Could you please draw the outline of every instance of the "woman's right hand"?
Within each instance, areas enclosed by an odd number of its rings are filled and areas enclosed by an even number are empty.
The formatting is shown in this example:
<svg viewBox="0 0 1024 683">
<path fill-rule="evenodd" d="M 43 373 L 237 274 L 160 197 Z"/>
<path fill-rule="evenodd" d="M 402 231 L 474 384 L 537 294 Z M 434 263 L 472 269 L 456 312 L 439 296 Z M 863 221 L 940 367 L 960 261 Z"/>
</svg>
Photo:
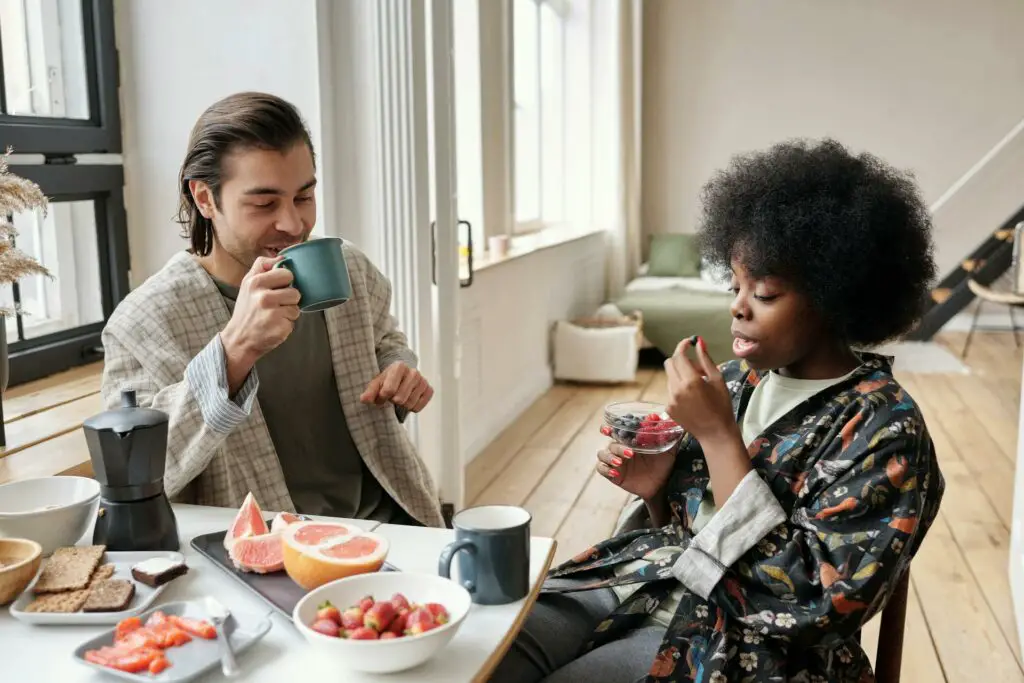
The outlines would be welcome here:
<svg viewBox="0 0 1024 683">
<path fill-rule="evenodd" d="M 598 451 L 596 469 L 598 473 L 624 490 L 637 496 L 646 502 L 652 502 L 664 488 L 675 461 L 674 451 L 658 454 L 634 454 L 632 450 L 616 442 L 610 442 L 606 447 Z"/>
</svg>

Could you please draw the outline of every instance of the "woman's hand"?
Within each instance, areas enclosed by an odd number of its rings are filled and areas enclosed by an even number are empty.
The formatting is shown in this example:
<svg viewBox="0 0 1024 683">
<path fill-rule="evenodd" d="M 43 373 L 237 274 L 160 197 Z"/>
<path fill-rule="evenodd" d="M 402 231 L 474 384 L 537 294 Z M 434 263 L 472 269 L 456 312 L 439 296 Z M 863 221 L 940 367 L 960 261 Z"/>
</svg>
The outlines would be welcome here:
<svg viewBox="0 0 1024 683">
<path fill-rule="evenodd" d="M 660 454 L 634 454 L 632 450 L 616 442 L 611 442 L 608 446 L 600 450 L 597 455 L 598 461 L 595 467 L 598 473 L 624 490 L 638 496 L 646 502 L 652 502 L 663 490 L 675 462 L 675 450 Z"/>
<path fill-rule="evenodd" d="M 687 350 L 693 345 L 693 338 L 684 339 L 678 346 L 674 355 L 665 362 L 670 400 L 667 409 L 669 416 L 701 443 L 726 437 L 738 430 L 728 389 L 717 367 L 708 354 L 702 338 L 698 337 L 696 346 L 697 364 L 686 356 Z"/>
<path fill-rule="evenodd" d="M 702 339 L 697 338 L 697 363 L 692 362 L 685 354 L 692 344 L 692 337 L 680 343 L 675 354 L 665 362 L 670 400 L 667 411 L 671 417 L 696 439 L 702 448 L 708 467 L 715 502 L 720 509 L 744 477 L 751 471 L 752 467 L 739 427 L 734 416 L 730 394 L 720 373 L 708 354 Z"/>
</svg>

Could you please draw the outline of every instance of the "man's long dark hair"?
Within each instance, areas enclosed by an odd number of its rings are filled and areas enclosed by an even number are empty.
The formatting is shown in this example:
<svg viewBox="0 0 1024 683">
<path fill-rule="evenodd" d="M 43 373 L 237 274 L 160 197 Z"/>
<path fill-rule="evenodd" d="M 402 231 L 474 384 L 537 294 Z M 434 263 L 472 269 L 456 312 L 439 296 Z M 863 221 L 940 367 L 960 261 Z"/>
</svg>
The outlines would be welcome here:
<svg viewBox="0 0 1024 683">
<path fill-rule="evenodd" d="M 189 239 L 192 253 L 201 256 L 207 256 L 212 249 L 214 228 L 211 220 L 203 216 L 196 205 L 189 187 L 190 180 L 202 181 L 208 185 L 219 208 L 220 191 L 223 180 L 223 160 L 229 153 L 246 149 L 264 149 L 284 152 L 301 141 L 309 147 L 315 163 L 315 155 L 309 133 L 297 109 L 285 100 L 270 94 L 255 92 L 244 92 L 229 96 L 211 105 L 199 118 L 192 130 L 186 154 L 179 175 L 179 203 L 176 221 L 183 226 L 183 237 Z"/>
</svg>

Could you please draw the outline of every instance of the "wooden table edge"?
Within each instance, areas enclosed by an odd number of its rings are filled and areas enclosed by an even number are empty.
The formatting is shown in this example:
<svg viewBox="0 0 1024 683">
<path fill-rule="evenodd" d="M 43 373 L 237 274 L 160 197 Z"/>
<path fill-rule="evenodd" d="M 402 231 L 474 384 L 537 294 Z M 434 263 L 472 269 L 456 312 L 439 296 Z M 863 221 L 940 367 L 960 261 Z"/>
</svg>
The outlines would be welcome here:
<svg viewBox="0 0 1024 683">
<path fill-rule="evenodd" d="M 552 563 L 557 546 L 557 541 L 553 538 L 545 560 L 540 578 L 527 596 L 521 609 L 514 622 L 501 642 L 484 663 L 481 668 L 473 679 L 472 683 L 486 683 L 498 665 L 510 649 L 513 642 L 521 630 L 526 619 L 538 597 Z"/>
</svg>

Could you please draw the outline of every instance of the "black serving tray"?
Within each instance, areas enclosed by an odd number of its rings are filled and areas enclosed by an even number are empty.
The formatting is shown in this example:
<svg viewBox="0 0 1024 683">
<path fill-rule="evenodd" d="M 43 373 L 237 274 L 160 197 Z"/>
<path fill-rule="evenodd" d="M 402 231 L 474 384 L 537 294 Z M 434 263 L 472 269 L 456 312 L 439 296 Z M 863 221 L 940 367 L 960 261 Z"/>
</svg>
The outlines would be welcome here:
<svg viewBox="0 0 1024 683">
<path fill-rule="evenodd" d="M 291 620 L 295 605 L 304 597 L 307 591 L 297 584 L 283 571 L 266 574 L 239 571 L 234 566 L 223 544 L 227 530 L 195 536 L 191 541 L 191 546 L 218 567 L 257 595 L 287 619 Z M 386 562 L 379 571 L 399 571 L 396 567 Z"/>
</svg>

